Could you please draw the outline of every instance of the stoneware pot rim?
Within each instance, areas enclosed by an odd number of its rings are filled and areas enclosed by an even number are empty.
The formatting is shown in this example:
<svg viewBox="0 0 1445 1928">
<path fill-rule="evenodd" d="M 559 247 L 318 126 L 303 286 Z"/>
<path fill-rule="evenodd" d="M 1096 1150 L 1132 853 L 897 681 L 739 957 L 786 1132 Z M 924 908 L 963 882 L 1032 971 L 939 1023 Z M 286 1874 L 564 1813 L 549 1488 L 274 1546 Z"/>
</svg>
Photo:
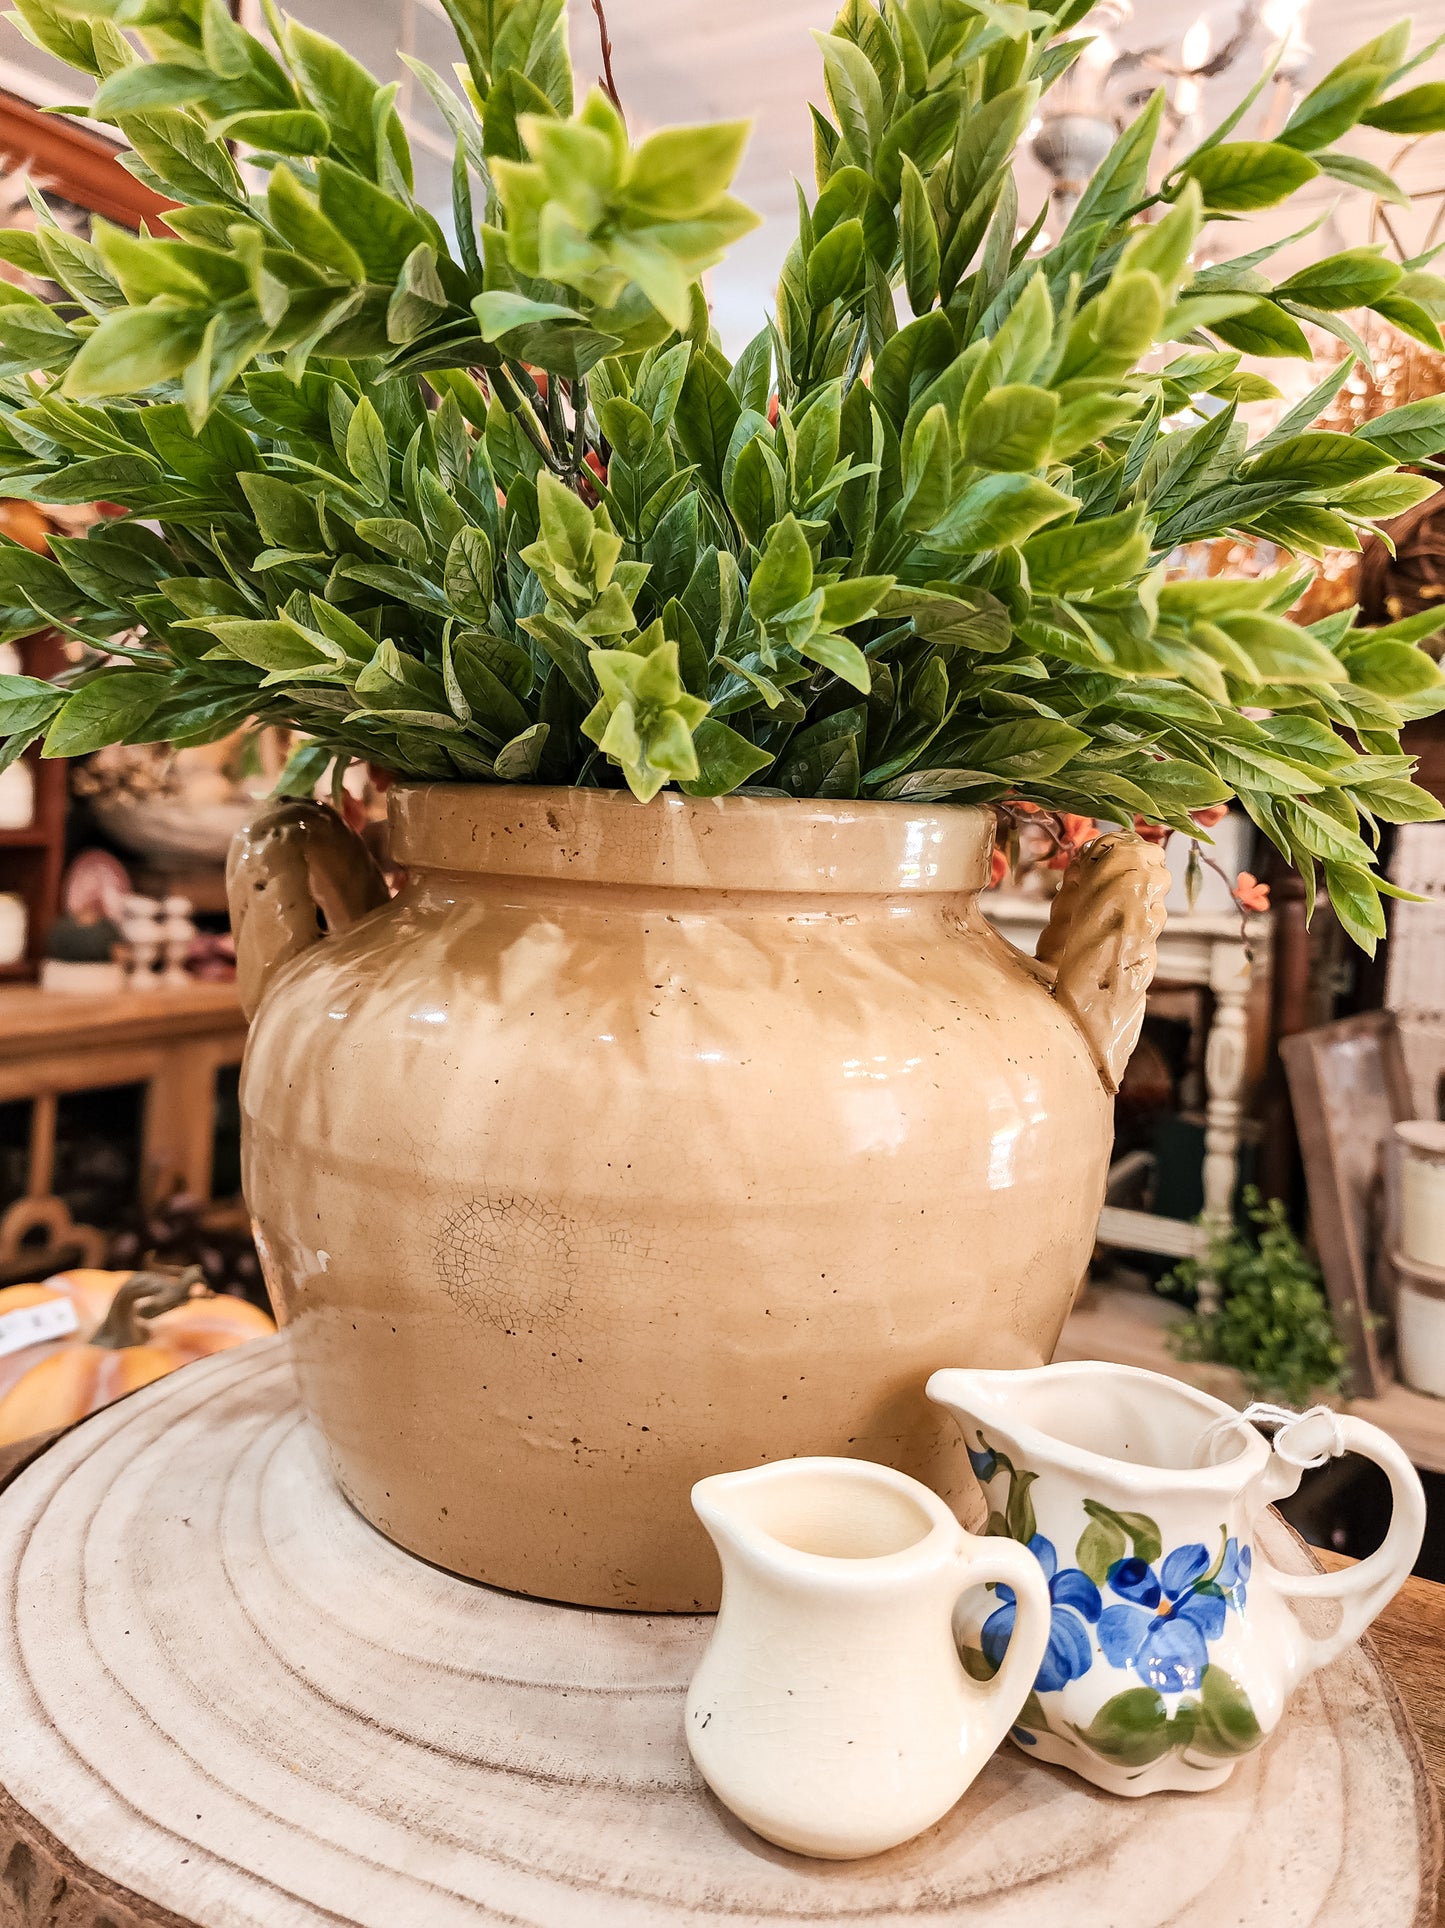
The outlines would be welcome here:
<svg viewBox="0 0 1445 1928">
<path fill-rule="evenodd" d="M 642 805 L 626 790 L 594 790 L 568 786 L 431 783 L 393 785 L 388 794 L 393 856 L 407 867 L 571 882 L 771 893 L 955 895 L 976 893 L 988 882 L 994 814 L 980 805 L 740 796 L 698 800 L 670 790 Z"/>
</svg>

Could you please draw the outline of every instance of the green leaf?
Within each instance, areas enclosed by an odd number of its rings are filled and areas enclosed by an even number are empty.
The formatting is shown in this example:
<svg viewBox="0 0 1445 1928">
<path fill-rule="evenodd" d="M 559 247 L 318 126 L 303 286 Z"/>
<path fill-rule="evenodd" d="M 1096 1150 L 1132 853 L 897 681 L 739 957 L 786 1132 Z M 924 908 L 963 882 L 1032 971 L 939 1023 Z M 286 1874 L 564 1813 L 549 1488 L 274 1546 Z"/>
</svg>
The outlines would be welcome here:
<svg viewBox="0 0 1445 1928">
<path fill-rule="evenodd" d="M 1076 501 L 1035 476 L 1001 474 L 987 476 L 969 486 L 944 522 L 930 533 L 930 545 L 946 553 L 967 555 L 1015 546 L 1049 523 L 1076 509 Z"/>
<path fill-rule="evenodd" d="M 458 532 L 448 552 L 444 573 L 444 588 L 449 603 L 468 621 L 480 624 L 488 621 L 493 593 L 493 560 L 491 544 L 485 532 L 479 528 L 467 527 Z"/>
<path fill-rule="evenodd" d="M 817 308 L 856 292 L 861 282 L 865 254 L 864 231 L 860 220 L 850 219 L 835 226 L 815 244 L 807 262 L 807 288 L 810 299 Z"/>
<path fill-rule="evenodd" d="M 871 675 L 867 660 L 858 646 L 840 635 L 821 632 L 810 637 L 801 647 L 801 655 L 825 667 L 842 680 L 866 695 L 871 687 Z"/>
<path fill-rule="evenodd" d="M 295 175 L 285 165 L 272 169 L 267 195 L 267 214 L 276 228 L 303 258 L 353 284 L 366 280 L 366 265 L 361 255 L 321 210 L 315 198 L 304 190 Z"/>
<path fill-rule="evenodd" d="M 1391 204 L 1407 208 L 1411 205 L 1409 197 L 1383 169 L 1361 157 L 1336 150 L 1315 154 L 1315 159 L 1321 171 L 1333 178 Z"/>
<path fill-rule="evenodd" d="M 747 120 L 664 129 L 646 138 L 635 152 L 626 185 L 627 201 L 634 207 L 665 219 L 684 220 L 705 212 L 726 192 L 737 170 L 750 129 Z"/>
<path fill-rule="evenodd" d="M 1377 249 L 1361 247 L 1332 255 L 1297 272 L 1274 290 L 1278 296 L 1309 306 L 1332 311 L 1370 305 L 1393 289 L 1402 276 L 1397 265 L 1384 259 Z"/>
<path fill-rule="evenodd" d="M 1387 411 L 1363 423 L 1356 432 L 1357 438 L 1375 445 L 1394 461 L 1414 463 L 1427 460 L 1445 450 L 1445 395 L 1434 395 Z"/>
<path fill-rule="evenodd" d="M 1034 589 L 1062 593 L 1115 583 L 1142 572 L 1148 557 L 1148 541 L 1140 530 L 1138 513 L 1132 510 L 1089 522 L 1077 523 L 1063 529 L 1046 530 L 1029 538 L 1021 547 Z"/>
<path fill-rule="evenodd" d="M 1033 1539 L 1037 1530 L 1036 1516 L 1029 1489 L 1039 1476 L 1033 1471 L 1019 1470 L 1014 1473 L 1010 1482 L 1006 1513 L 1009 1536 L 1026 1545 Z"/>
<path fill-rule="evenodd" d="M 901 160 L 901 179 L 902 191 L 900 220 L 905 286 L 914 315 L 922 315 L 931 308 L 938 290 L 940 267 L 939 235 L 923 177 L 911 159 L 904 155 Z"/>
<path fill-rule="evenodd" d="M 530 725 L 498 750 L 494 763 L 494 773 L 500 781 L 529 781 L 536 775 L 549 733 L 549 725 L 542 721 Z"/>
<path fill-rule="evenodd" d="M 917 533 L 936 529 L 947 514 L 953 495 L 952 426 L 943 403 L 936 403 L 926 411 L 913 437 L 906 468 L 903 512 L 904 526 Z"/>
<path fill-rule="evenodd" d="M 741 406 L 725 377 L 707 356 L 693 354 L 679 394 L 675 417 L 676 431 L 690 462 L 694 464 L 717 495 L 722 494 L 723 472 L 731 437 L 741 413 Z"/>
<path fill-rule="evenodd" d="M 330 157 L 323 157 L 316 166 L 320 212 L 362 260 L 368 279 L 389 287 L 395 283 L 412 251 L 421 245 L 436 242 L 436 235 L 397 199 Z"/>
<path fill-rule="evenodd" d="M 1247 354 L 1266 357 L 1296 357 L 1307 360 L 1313 356 L 1309 341 L 1296 321 L 1275 303 L 1261 299 L 1244 313 L 1228 318 L 1221 318 L 1210 325 L 1210 331 L 1231 346 Z"/>
<path fill-rule="evenodd" d="M 265 542 L 280 549 L 305 553 L 317 551 L 323 545 L 315 501 L 298 488 L 276 476 L 248 471 L 237 478 L 256 519 L 256 524 Z"/>
<path fill-rule="evenodd" d="M 1249 212 L 1272 207 L 1287 198 L 1319 172 L 1319 164 L 1298 149 L 1278 142 L 1245 141 L 1222 143 L 1192 157 L 1185 167 L 1186 176 L 1198 182 L 1207 206 L 1216 211 Z"/>
<path fill-rule="evenodd" d="M 1371 872 L 1359 866 L 1327 861 L 1324 865 L 1325 880 L 1332 908 L 1346 932 L 1367 956 L 1373 957 L 1379 939 L 1386 934 L 1386 924 L 1376 880 Z"/>
<path fill-rule="evenodd" d="M 214 139 L 239 142 L 267 152 L 300 157 L 316 157 L 329 151 L 331 135 L 329 125 L 322 116 L 308 110 L 248 111 L 226 115 L 208 129 Z"/>
<path fill-rule="evenodd" d="M 715 717 L 708 716 L 698 724 L 692 736 L 700 769 L 697 779 L 683 781 L 680 787 L 690 796 L 711 797 L 730 793 L 772 762 L 774 758 Z"/>
<path fill-rule="evenodd" d="M 187 309 L 143 307 L 116 311 L 103 319 L 70 364 L 62 391 L 76 400 L 140 393 L 180 374 L 200 348 L 208 320 L 202 312 Z"/>
<path fill-rule="evenodd" d="M 813 37 L 823 54 L 826 89 L 836 120 L 854 158 L 866 168 L 873 158 L 884 124 L 883 98 L 878 76 L 860 47 L 839 36 L 814 30 Z"/>
<path fill-rule="evenodd" d="M 1283 144 L 1309 151 L 1325 146 L 1348 131 L 1361 119 L 1370 120 L 1366 110 L 1389 76 L 1383 67 L 1366 66 L 1354 69 L 1336 70 L 1308 94 L 1294 111 L 1279 138 Z"/>
<path fill-rule="evenodd" d="M 9 736 L 21 732 L 34 730 L 46 724 L 66 699 L 66 692 L 43 680 L 22 675 L 0 675 L 0 735 Z"/>
<path fill-rule="evenodd" d="M 1375 312 L 1406 334 L 1438 352 L 1445 351 L 1445 339 L 1431 314 L 1420 304 L 1396 293 L 1377 298 L 1371 305 Z"/>
<path fill-rule="evenodd" d="M 346 435 L 345 452 L 347 467 L 370 500 L 382 507 L 389 501 L 391 485 L 391 458 L 385 429 L 372 402 L 364 395 L 353 412 Z"/>
<path fill-rule="evenodd" d="M 159 705 L 170 693 L 169 678 L 161 673 L 137 670 L 123 670 L 102 676 L 69 695 L 47 730 L 42 754 L 47 758 L 82 756 L 112 744 L 141 740 L 146 724 Z"/>
<path fill-rule="evenodd" d="M 968 416 L 964 451 L 965 461 L 992 471 L 1024 472 L 1038 468 L 1048 453 L 1059 410 L 1058 396 L 1049 390 L 1018 384 L 1007 384 L 989 392 Z"/>
<path fill-rule="evenodd" d="M 750 583 L 748 597 L 749 607 L 757 622 L 766 623 L 806 599 L 813 587 L 813 562 L 807 539 L 796 517 L 789 512 L 771 531 L 764 551 Z"/>
<path fill-rule="evenodd" d="M 1445 130 L 1445 82 L 1437 81 L 1423 84 L 1379 102 L 1359 117 L 1364 124 L 1399 136 L 1412 137 Z"/>
</svg>

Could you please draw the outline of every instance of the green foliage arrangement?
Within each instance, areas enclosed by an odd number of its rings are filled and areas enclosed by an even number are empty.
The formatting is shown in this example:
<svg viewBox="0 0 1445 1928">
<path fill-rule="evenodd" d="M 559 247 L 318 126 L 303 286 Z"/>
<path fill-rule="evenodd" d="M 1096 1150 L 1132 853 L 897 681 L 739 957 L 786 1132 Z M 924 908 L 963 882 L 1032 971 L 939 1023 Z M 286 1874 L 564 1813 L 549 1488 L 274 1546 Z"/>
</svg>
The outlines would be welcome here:
<svg viewBox="0 0 1445 1928">
<path fill-rule="evenodd" d="M 236 26 L 222 0 L 16 0 L 22 30 L 98 83 L 88 114 L 120 130 L 134 174 L 181 204 L 163 234 L 5 232 L 0 256 L 67 291 L 54 306 L 8 289 L 0 315 L 0 485 L 43 504 L 108 498 L 129 515 L 43 557 L 0 547 L 0 635 L 52 622 L 100 651 L 61 688 L 13 677 L 0 684 L 6 758 L 43 735 L 48 756 L 124 741 L 204 742 L 251 716 L 308 733 L 288 785 L 308 790 L 334 759 L 362 757 L 409 777 L 684 789 L 1039 805 L 1193 828 L 1188 813 L 1235 796 L 1369 949 L 1383 929 L 1373 851 L 1378 823 L 1439 815 L 1399 751 L 1399 726 L 1445 704 L 1441 674 L 1419 644 L 1445 613 L 1362 631 L 1344 614 L 1303 628 L 1284 619 L 1309 574 L 1293 567 L 1261 581 L 1165 580 L 1176 546 L 1236 529 L 1308 558 L 1426 497 L 1436 485 L 1395 469 L 1445 449 L 1445 398 L 1397 408 L 1348 437 L 1310 427 L 1349 373 L 1347 361 L 1251 447 L 1238 407 L 1275 392 L 1240 355 L 1309 356 L 1304 321 L 1362 347 L 1343 314 L 1363 306 L 1438 347 L 1445 278 L 1351 248 L 1274 285 L 1261 270 L 1273 247 L 1197 265 L 1201 225 L 1274 206 L 1320 173 L 1399 198 L 1388 176 L 1335 144 L 1359 123 L 1406 133 L 1445 127 L 1445 84 L 1410 85 L 1409 23 L 1392 28 L 1324 76 L 1275 140 L 1233 138 L 1258 93 L 1160 179 L 1152 166 L 1162 95 L 1121 136 L 1052 246 L 1038 217 L 1021 230 L 1011 159 L 1043 96 L 1081 51 L 1090 0 L 850 0 L 820 44 L 831 113 L 814 110 L 817 192 L 800 206 L 772 317 L 733 364 L 712 335 L 699 278 L 754 220 L 729 191 L 746 135 L 740 123 L 666 130 L 633 145 L 617 104 L 598 89 L 576 108 L 562 0 L 444 0 L 464 52 L 458 86 L 412 63 L 456 134 L 452 236 L 418 203 L 396 99 L 340 48 L 268 7 L 269 44 Z"/>
<path fill-rule="evenodd" d="M 1170 1331 L 1170 1347 L 1181 1360 L 1224 1364 L 1239 1371 L 1251 1395 L 1303 1406 L 1317 1395 L 1344 1392 L 1346 1352 L 1337 1335 L 1318 1267 L 1305 1251 L 1288 1223 L 1283 1200 L 1262 1201 L 1257 1188 L 1247 1189 L 1244 1204 L 1259 1234 L 1253 1240 L 1234 1228 L 1211 1245 L 1210 1267 L 1221 1288 L 1220 1310 L 1178 1322 Z M 1200 1269 L 1197 1261 L 1185 1260 L 1161 1281 L 1161 1287 L 1196 1288 Z"/>
</svg>

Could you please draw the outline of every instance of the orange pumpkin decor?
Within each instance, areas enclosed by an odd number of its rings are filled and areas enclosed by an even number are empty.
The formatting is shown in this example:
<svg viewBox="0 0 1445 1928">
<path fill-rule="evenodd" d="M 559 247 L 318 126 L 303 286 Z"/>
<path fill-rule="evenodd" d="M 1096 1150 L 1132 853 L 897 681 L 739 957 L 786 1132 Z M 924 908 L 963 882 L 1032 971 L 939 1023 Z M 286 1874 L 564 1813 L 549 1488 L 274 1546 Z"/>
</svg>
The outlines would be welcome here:
<svg viewBox="0 0 1445 1928">
<path fill-rule="evenodd" d="M 237 1297 L 192 1293 L 202 1276 L 197 1266 L 181 1273 L 159 1271 L 108 1274 L 91 1271 L 61 1274 L 43 1284 L 11 1288 L 0 1294 L 0 1314 L 61 1297 L 71 1298 L 81 1322 L 78 1332 L 67 1340 L 27 1348 L 0 1362 L 0 1369 L 12 1368 L 8 1382 L 0 1382 L 0 1447 L 69 1425 L 191 1361 L 274 1332 L 274 1324 L 266 1314 Z M 100 1299 L 103 1313 L 98 1326 L 89 1316 Z"/>
<path fill-rule="evenodd" d="M 37 1342 L 17 1351 L 0 1355 L 0 1398 L 41 1360 L 62 1349 L 87 1341 L 102 1323 L 118 1290 L 132 1274 L 87 1268 L 55 1274 L 40 1283 L 27 1283 L 0 1289 L 0 1320 L 10 1313 L 58 1302 L 67 1302 L 73 1307 L 77 1322 L 76 1329 L 65 1337 Z"/>
</svg>

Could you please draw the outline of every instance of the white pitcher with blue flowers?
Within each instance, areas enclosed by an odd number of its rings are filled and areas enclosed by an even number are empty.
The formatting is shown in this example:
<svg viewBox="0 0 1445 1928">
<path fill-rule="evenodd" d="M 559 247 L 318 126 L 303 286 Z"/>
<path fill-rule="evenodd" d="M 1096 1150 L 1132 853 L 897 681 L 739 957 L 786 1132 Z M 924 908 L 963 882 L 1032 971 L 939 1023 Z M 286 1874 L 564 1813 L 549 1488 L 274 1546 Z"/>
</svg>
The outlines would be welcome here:
<svg viewBox="0 0 1445 1928">
<path fill-rule="evenodd" d="M 1418 1475 L 1401 1449 L 1375 1426 L 1319 1408 L 1305 1415 L 1252 1407 L 1247 1416 L 1187 1384 L 1139 1369 L 1095 1363 L 1068 1363 L 1021 1371 L 944 1369 L 930 1377 L 927 1393 L 957 1418 L 989 1507 L 988 1531 L 1028 1544 L 1044 1569 L 1052 1604 L 1050 1640 L 1035 1685 L 1011 1733 L 1023 1750 L 1126 1795 L 1215 1787 L 1274 1730 L 1296 1685 L 1355 1641 L 1408 1577 L 1424 1534 L 1425 1502 Z M 1377 1461 L 1389 1478 L 1393 1503 L 1389 1533 L 1378 1551 L 1345 1572 L 1299 1575 L 1274 1567 L 1256 1544 L 1256 1524 L 1265 1506 L 1295 1491 L 1305 1468 L 1347 1450 Z M 979 1679 L 992 1677 L 1010 1643 L 1016 1606 L 1008 1587 L 961 1601 L 954 1629 L 965 1664 Z M 1290 1606 L 1293 1600 L 1338 1601 L 1339 1623 L 1325 1639 L 1309 1633 Z"/>
</svg>

